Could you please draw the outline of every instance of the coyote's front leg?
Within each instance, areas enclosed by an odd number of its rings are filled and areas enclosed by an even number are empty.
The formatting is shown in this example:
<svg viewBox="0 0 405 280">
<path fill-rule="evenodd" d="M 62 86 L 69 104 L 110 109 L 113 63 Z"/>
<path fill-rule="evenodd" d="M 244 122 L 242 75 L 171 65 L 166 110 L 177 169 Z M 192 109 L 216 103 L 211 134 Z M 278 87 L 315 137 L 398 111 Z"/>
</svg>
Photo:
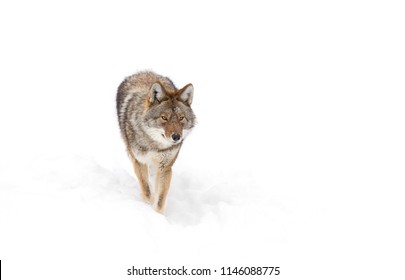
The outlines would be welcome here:
<svg viewBox="0 0 405 280">
<path fill-rule="evenodd" d="M 160 168 L 159 167 L 156 175 L 155 190 L 155 194 L 154 209 L 159 213 L 163 213 L 164 211 L 167 196 L 170 186 L 171 179 L 172 175 L 172 171 L 171 166 L 170 167 Z"/>
<path fill-rule="evenodd" d="M 153 196 L 151 193 L 149 185 L 149 177 L 148 166 L 145 164 L 141 163 L 132 156 L 131 158 L 136 176 L 137 176 L 141 189 L 142 197 L 144 201 L 153 204 Z"/>
</svg>

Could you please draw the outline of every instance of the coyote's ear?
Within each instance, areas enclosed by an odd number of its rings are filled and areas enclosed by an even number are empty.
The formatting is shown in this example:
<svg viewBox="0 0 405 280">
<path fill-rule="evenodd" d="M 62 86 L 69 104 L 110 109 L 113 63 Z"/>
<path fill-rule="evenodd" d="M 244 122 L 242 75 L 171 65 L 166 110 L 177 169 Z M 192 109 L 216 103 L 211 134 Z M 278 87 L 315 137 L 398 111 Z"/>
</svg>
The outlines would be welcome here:
<svg viewBox="0 0 405 280">
<path fill-rule="evenodd" d="M 192 104 L 193 96 L 194 89 L 192 84 L 188 84 L 179 91 L 180 92 L 179 96 L 179 100 L 180 100 L 190 105 Z"/>
<path fill-rule="evenodd" d="M 163 90 L 161 85 L 159 83 L 155 83 L 151 86 L 149 94 L 149 98 L 150 104 L 153 104 L 157 100 L 159 104 L 161 102 L 165 94 Z"/>
</svg>

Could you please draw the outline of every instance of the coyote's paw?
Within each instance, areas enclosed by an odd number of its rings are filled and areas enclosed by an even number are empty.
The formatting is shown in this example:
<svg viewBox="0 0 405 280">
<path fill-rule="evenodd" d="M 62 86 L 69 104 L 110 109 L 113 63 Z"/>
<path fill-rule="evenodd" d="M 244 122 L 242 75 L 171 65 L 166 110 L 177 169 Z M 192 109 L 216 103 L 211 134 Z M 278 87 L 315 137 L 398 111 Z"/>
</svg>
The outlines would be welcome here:
<svg viewBox="0 0 405 280">
<path fill-rule="evenodd" d="M 160 205 L 156 201 L 154 202 L 156 203 L 152 204 L 153 209 L 158 213 L 163 215 L 164 213 L 164 206 Z"/>
<path fill-rule="evenodd" d="M 154 198 L 152 194 L 148 195 L 150 196 L 142 195 L 142 197 L 143 201 L 151 205 L 154 205 Z"/>
</svg>

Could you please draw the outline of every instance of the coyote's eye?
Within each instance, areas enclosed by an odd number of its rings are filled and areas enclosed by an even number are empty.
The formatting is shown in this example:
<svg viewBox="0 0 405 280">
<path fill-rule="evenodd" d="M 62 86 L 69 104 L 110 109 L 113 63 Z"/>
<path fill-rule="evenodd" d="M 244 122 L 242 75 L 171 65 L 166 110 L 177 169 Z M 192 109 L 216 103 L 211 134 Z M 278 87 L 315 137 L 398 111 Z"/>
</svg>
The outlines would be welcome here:
<svg viewBox="0 0 405 280">
<path fill-rule="evenodd" d="M 161 116 L 161 119 L 165 120 L 166 121 L 167 121 L 167 117 L 165 116 Z"/>
<path fill-rule="evenodd" d="M 181 122 L 184 118 L 184 116 L 180 116 L 179 119 Z"/>
</svg>

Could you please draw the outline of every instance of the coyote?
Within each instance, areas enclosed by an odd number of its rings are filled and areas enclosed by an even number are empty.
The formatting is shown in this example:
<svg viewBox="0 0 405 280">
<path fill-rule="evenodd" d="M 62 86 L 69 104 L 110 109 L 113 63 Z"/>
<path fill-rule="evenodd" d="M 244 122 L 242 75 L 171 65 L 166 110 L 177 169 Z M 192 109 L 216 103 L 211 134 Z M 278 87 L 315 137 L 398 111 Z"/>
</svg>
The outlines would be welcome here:
<svg viewBox="0 0 405 280">
<path fill-rule="evenodd" d="M 126 78 L 120 85 L 117 94 L 116 103 L 120 130 L 141 188 L 142 197 L 146 202 L 150 203 L 157 212 L 163 213 L 172 175 L 172 167 L 177 157 L 183 141 L 194 126 L 196 118 L 191 108 L 194 88 L 191 83 L 178 90 L 169 78 L 147 71 L 143 71 Z M 156 168 L 156 178 L 154 196 L 151 192 L 149 180 L 149 166 Z"/>
</svg>

